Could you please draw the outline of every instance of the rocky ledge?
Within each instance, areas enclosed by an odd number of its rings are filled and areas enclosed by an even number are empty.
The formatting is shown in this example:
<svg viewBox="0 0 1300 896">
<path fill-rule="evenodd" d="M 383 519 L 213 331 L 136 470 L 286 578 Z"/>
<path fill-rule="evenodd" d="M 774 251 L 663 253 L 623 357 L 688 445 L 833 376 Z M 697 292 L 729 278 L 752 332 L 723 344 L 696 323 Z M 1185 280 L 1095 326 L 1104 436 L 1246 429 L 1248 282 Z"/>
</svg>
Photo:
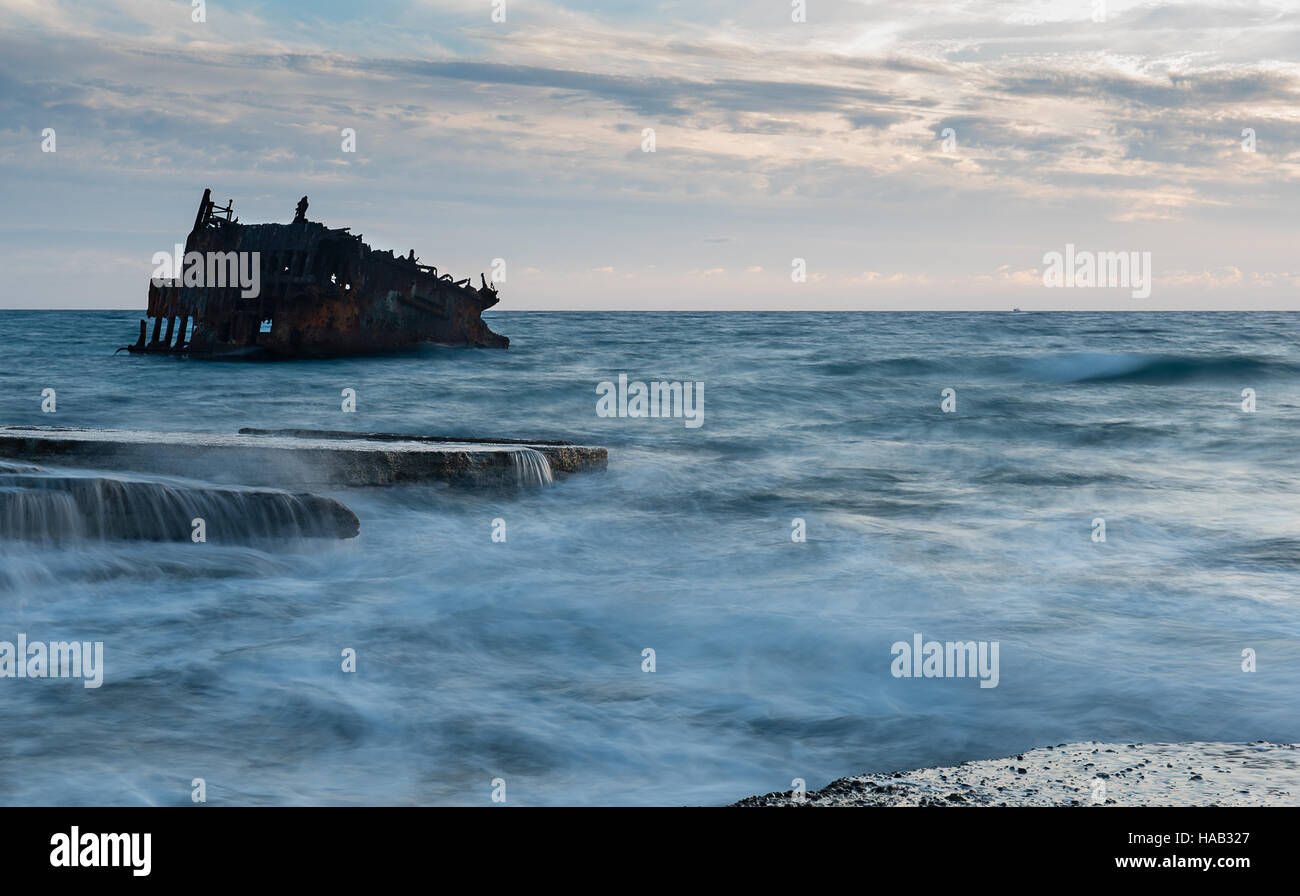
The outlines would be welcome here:
<svg viewBox="0 0 1300 896">
<path fill-rule="evenodd" d="M 606 470 L 608 463 L 608 450 L 603 447 L 578 445 L 572 442 L 557 440 L 533 440 L 513 438 L 487 438 L 431 436 L 376 432 L 359 432 L 305 429 L 280 429 L 270 430 L 251 428 L 240 428 L 239 433 L 245 435 L 278 436 L 294 438 L 380 442 L 400 441 L 431 444 L 456 444 L 478 446 L 518 446 L 535 450 L 546 458 L 553 472 L 557 475 Z"/>
<path fill-rule="evenodd" d="M 201 520 L 204 539 L 215 542 L 248 543 L 269 539 L 324 538 L 350 539 L 359 535 L 360 523 L 354 512 L 336 500 L 314 494 L 250 488 L 222 488 L 199 483 L 158 478 L 140 479 L 66 470 L 57 471 L 0 461 L 0 539 L 56 543 L 71 539 L 113 539 L 167 541 L 193 541 L 196 521 Z"/>
<path fill-rule="evenodd" d="M 397 483 L 444 482 L 454 485 L 488 487 L 524 487 L 550 484 L 554 468 L 566 473 L 605 469 L 608 452 L 603 448 L 558 444 L 445 439 L 379 433 L 362 435 L 324 431 L 245 431 L 238 434 L 106 430 L 48 426 L 40 427 L 0 426 L 0 457 L 40 464 L 65 465 L 202 478 L 206 481 L 277 487 L 349 487 L 382 486 Z"/>
</svg>

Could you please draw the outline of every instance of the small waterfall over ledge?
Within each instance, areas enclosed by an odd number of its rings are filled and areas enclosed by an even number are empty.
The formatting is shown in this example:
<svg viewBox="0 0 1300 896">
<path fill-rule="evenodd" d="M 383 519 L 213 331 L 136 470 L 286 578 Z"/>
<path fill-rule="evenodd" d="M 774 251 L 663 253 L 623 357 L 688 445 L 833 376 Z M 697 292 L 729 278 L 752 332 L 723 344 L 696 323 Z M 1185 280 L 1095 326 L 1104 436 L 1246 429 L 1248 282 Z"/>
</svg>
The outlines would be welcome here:
<svg viewBox="0 0 1300 896">
<path fill-rule="evenodd" d="M 3 485 L 0 489 L 0 537 L 16 540 L 43 542 L 51 542 L 85 537 L 87 527 L 74 496 L 65 492 L 40 490 Z"/>
<path fill-rule="evenodd" d="M 74 539 L 174 541 L 190 541 L 193 519 L 203 519 L 208 541 L 242 543 L 266 539 L 327 537 L 348 539 L 359 534 L 359 522 L 354 513 L 338 502 L 321 496 L 269 490 L 222 488 L 51 471 L 0 464 L 0 538 L 32 542 L 55 543 Z"/>
<path fill-rule="evenodd" d="M 552 485 L 554 481 L 553 474 L 548 459 L 537 450 L 526 447 L 511 447 L 509 450 L 517 484 L 520 488 L 538 488 Z"/>
</svg>

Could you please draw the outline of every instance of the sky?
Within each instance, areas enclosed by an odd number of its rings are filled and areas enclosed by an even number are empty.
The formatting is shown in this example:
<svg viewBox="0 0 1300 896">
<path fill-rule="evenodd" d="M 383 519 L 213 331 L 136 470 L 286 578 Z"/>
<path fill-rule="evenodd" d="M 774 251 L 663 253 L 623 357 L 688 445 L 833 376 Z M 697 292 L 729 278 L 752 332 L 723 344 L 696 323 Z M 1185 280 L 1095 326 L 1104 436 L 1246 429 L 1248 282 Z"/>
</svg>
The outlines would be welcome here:
<svg viewBox="0 0 1300 896">
<path fill-rule="evenodd" d="M 308 216 L 475 281 L 503 258 L 500 309 L 1081 310 L 1300 309 L 1300 0 L 1289 2 L 1001 2 L 997 0 L 693 0 L 587 3 L 518 0 L 245 2 L 173 0 L 0 0 L 0 308 L 145 308 L 153 255 L 184 241 L 205 186 L 246 222 L 290 221 L 299 196 L 310 196 Z M 1124 288 L 1050 288 L 1044 284 L 1045 256 L 1072 244 L 1078 252 L 1150 252 L 1151 294 Z M 344 152 L 343 128 L 355 131 L 355 152 Z"/>
</svg>

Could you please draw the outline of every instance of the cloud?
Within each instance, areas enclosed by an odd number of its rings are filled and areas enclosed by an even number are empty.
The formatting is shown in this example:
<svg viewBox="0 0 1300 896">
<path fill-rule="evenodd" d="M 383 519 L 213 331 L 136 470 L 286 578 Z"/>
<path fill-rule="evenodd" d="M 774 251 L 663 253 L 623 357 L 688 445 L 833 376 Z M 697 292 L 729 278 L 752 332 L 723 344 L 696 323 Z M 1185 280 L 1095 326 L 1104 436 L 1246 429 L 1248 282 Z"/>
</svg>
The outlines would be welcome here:
<svg viewBox="0 0 1300 896">
<path fill-rule="evenodd" d="M 536 284 L 562 270 L 637 272 L 647 289 L 716 296 L 698 272 L 779 270 L 810 244 L 818 248 L 817 289 L 931 289 L 938 301 L 960 301 L 961 291 L 1013 287 L 1029 275 L 1043 239 L 1152 247 L 1182 271 L 1238 269 L 1236 283 L 1189 273 L 1169 287 L 1204 292 L 1287 280 L 1286 223 L 1300 196 L 1299 14 L 1284 5 L 1112 3 L 1107 23 L 1091 23 L 1087 4 L 991 2 L 812 5 L 807 25 L 791 24 L 787 10 L 758 0 L 592 11 L 556 2 L 511 3 L 508 24 L 493 26 L 482 2 L 374 4 L 303 16 L 236 0 L 209 7 L 209 23 L 194 25 L 184 4 L 123 0 L 94 4 L 0 0 L 0 159 L 15 251 L 73 244 L 134 258 L 171 245 L 204 185 L 236 198 L 247 219 L 284 220 L 303 191 L 326 219 L 454 269 L 478 270 L 485 257 L 512 257 Z M 58 130 L 58 154 L 38 152 L 43 127 Z M 340 128 L 357 129 L 358 153 L 340 152 Z M 642 130 L 656 129 L 656 152 L 641 152 Z M 1257 132 L 1256 152 L 1243 152 L 1241 131 Z M 957 135 L 951 153 L 940 146 L 946 127 Z M 1220 237 L 1225 214 L 1238 238 Z"/>
</svg>

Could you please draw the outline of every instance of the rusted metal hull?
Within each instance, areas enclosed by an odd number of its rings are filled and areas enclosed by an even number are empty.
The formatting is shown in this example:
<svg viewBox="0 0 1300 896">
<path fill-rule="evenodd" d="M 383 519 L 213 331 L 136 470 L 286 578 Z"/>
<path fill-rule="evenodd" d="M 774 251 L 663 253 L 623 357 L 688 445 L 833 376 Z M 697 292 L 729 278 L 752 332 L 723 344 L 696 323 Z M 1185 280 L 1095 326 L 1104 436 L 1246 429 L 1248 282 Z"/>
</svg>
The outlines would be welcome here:
<svg viewBox="0 0 1300 896">
<path fill-rule="evenodd" d="M 152 332 L 142 320 L 137 343 L 126 348 L 133 353 L 160 353 L 202 357 L 261 355 L 276 357 L 328 357 L 393 351 L 423 343 L 505 348 L 510 340 L 490 330 L 480 315 L 498 302 L 497 291 L 485 282 L 479 290 L 410 258 L 374 250 L 346 228 L 336 229 L 305 219 L 305 196 L 298 217 L 290 224 L 242 224 L 225 208 L 216 207 L 206 190 L 194 226 L 185 243 L 185 257 L 255 253 L 259 287 L 256 296 L 246 296 L 239 282 L 216 285 L 211 277 L 201 285 L 187 285 L 185 278 L 150 282 L 147 312 L 153 323 Z"/>
</svg>

